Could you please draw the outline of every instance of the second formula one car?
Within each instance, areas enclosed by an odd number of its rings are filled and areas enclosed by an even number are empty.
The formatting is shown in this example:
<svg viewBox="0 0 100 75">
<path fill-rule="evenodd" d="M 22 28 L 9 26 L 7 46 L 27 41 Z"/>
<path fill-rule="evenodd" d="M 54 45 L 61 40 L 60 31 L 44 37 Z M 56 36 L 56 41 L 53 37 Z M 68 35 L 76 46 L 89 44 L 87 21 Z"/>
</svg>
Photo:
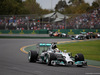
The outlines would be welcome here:
<svg viewBox="0 0 100 75">
<path fill-rule="evenodd" d="M 65 33 L 62 33 L 49 31 L 49 36 L 52 37 L 66 37 L 69 36 Z"/>
</svg>

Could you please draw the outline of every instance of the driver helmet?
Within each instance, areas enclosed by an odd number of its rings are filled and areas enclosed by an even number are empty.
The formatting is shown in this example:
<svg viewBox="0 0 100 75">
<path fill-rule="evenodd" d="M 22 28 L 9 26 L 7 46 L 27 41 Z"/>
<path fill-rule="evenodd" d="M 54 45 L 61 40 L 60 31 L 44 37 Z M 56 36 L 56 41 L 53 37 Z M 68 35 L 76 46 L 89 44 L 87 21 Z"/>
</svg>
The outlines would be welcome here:
<svg viewBox="0 0 100 75">
<path fill-rule="evenodd" d="M 55 50 L 56 52 L 60 52 L 60 51 L 57 47 Z"/>
</svg>

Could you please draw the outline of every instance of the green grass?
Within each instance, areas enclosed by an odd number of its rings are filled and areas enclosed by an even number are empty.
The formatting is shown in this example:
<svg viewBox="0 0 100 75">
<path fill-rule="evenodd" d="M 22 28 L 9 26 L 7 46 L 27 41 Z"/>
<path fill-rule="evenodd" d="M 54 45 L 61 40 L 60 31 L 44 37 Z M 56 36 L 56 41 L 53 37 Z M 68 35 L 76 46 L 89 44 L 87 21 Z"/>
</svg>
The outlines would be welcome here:
<svg viewBox="0 0 100 75">
<path fill-rule="evenodd" d="M 63 50 L 67 50 L 67 52 L 72 52 L 73 56 L 75 56 L 75 54 L 80 53 L 84 54 L 85 59 L 94 60 L 100 61 L 100 40 L 96 40 L 94 41 L 88 41 L 80 42 L 72 43 L 62 44 L 58 45 L 58 48 L 63 51 Z"/>
</svg>

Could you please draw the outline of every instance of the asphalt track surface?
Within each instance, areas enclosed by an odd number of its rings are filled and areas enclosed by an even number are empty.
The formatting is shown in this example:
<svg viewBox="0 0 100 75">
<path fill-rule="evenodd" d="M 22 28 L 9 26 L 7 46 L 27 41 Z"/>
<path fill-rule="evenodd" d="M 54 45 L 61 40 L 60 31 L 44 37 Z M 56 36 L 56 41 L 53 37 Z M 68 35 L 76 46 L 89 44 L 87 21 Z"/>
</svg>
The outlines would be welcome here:
<svg viewBox="0 0 100 75">
<path fill-rule="evenodd" d="M 0 36 L 28 36 L 41 37 L 49 37 L 49 34 L 0 34 Z"/>
<path fill-rule="evenodd" d="M 0 39 L 0 75 L 100 75 L 100 68 L 94 67 L 89 67 L 91 66 L 86 67 L 82 67 L 70 66 L 54 66 L 56 67 L 52 66 L 47 66 L 46 64 L 36 63 L 29 63 L 28 61 L 27 54 L 24 53 L 20 51 L 20 49 L 21 47 L 33 44 L 36 44 L 40 42 L 53 42 L 57 41 L 55 42 L 62 41 L 70 41 L 70 39 Z"/>
</svg>

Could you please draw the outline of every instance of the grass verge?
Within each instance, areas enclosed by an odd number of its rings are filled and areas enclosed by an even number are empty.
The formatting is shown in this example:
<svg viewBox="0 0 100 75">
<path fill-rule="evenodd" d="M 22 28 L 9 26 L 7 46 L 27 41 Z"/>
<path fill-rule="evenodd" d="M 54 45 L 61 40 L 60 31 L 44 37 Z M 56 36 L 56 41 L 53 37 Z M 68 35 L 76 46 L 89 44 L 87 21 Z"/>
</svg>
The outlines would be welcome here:
<svg viewBox="0 0 100 75">
<path fill-rule="evenodd" d="M 100 61 L 100 40 L 94 40 L 92 41 L 87 41 L 79 42 L 71 43 L 67 44 L 69 43 L 63 44 L 59 44 L 58 47 L 60 50 L 67 50 L 67 52 L 72 52 L 73 56 L 75 56 L 75 54 L 80 53 L 82 53 L 84 55 L 85 59 L 93 60 Z"/>
</svg>

